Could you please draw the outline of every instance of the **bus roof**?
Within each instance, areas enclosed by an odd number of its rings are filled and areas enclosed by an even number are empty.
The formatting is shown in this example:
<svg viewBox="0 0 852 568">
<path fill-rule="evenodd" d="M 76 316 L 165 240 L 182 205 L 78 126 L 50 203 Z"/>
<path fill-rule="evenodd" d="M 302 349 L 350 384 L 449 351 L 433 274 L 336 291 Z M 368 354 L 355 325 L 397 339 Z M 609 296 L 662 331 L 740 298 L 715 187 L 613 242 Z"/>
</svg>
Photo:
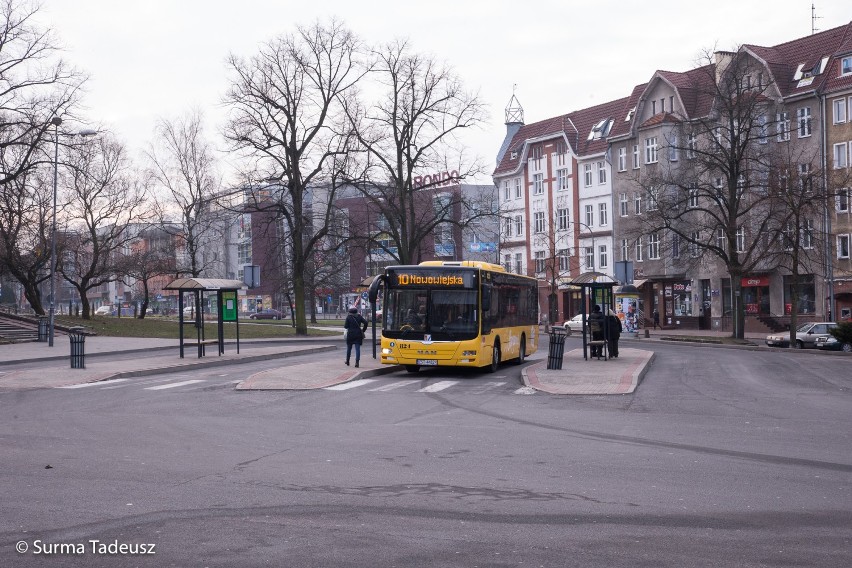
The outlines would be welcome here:
<svg viewBox="0 0 852 568">
<path fill-rule="evenodd" d="M 456 267 L 462 267 L 477 268 L 497 272 L 506 272 L 504 267 L 500 265 L 483 261 L 476 261 L 469 260 L 465 261 L 425 261 L 420 263 L 419 266 L 433 266 Z"/>
</svg>

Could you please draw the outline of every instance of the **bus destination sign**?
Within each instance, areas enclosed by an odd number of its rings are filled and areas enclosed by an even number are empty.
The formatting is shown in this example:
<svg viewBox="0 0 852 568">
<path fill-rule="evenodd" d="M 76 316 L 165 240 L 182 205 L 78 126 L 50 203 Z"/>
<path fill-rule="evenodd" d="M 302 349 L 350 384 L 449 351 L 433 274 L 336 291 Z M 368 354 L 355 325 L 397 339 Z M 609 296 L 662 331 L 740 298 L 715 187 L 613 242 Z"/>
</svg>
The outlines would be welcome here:
<svg viewBox="0 0 852 568">
<path fill-rule="evenodd" d="M 396 285 L 400 287 L 422 287 L 426 286 L 449 287 L 457 287 L 468 288 L 473 287 L 473 272 L 424 271 L 399 271 L 394 274 Z"/>
</svg>

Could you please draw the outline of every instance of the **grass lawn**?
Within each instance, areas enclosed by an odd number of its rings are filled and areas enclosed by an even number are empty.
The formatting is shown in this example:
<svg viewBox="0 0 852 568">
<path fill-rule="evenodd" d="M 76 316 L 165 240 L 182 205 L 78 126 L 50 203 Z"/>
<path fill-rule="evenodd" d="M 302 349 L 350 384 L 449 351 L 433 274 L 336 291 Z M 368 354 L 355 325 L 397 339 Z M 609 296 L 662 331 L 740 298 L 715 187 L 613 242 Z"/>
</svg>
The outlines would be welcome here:
<svg viewBox="0 0 852 568">
<path fill-rule="evenodd" d="M 59 316 L 56 319 L 57 324 L 65 326 L 83 326 L 101 336 L 158 338 L 177 338 L 179 334 L 179 322 L 175 319 L 149 316 L 142 320 L 129 317 L 97 316 L 90 320 L 86 320 L 77 317 Z M 240 339 L 276 338 L 295 337 L 295 330 L 290 322 L 266 320 L 258 321 L 240 320 L 239 325 Z M 342 335 L 343 320 L 320 320 L 316 325 L 326 327 L 340 327 L 340 332 L 311 329 L 309 324 L 308 335 L 316 337 Z M 216 321 L 205 323 L 205 335 L 208 339 L 217 337 Z M 225 323 L 224 330 L 225 339 L 236 339 L 236 331 L 234 323 Z M 188 337 L 196 337 L 196 331 L 193 325 L 185 325 L 184 332 Z"/>
</svg>

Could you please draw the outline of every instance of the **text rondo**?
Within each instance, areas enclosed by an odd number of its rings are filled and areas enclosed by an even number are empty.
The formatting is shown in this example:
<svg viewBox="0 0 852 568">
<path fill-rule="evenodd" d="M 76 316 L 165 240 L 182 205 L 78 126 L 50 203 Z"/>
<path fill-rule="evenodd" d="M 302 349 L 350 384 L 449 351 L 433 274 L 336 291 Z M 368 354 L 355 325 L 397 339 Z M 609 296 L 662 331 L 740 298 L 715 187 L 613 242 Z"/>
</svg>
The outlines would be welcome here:
<svg viewBox="0 0 852 568">
<path fill-rule="evenodd" d="M 435 173 L 423 176 L 415 176 L 413 180 L 413 187 L 416 189 L 427 187 L 444 187 L 457 184 L 459 181 L 459 174 L 457 170 Z"/>
</svg>

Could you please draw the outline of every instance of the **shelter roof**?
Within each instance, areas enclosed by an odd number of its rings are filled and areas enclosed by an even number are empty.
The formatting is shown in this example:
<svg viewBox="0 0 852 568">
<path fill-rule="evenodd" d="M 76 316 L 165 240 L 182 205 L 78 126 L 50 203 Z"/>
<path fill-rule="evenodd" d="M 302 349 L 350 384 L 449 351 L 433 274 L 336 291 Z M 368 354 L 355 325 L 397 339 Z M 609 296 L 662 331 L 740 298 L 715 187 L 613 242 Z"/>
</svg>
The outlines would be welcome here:
<svg viewBox="0 0 852 568">
<path fill-rule="evenodd" d="M 179 278 L 168 284 L 164 289 L 169 290 L 235 290 L 247 288 L 246 284 L 240 280 L 208 278 Z"/>
</svg>

